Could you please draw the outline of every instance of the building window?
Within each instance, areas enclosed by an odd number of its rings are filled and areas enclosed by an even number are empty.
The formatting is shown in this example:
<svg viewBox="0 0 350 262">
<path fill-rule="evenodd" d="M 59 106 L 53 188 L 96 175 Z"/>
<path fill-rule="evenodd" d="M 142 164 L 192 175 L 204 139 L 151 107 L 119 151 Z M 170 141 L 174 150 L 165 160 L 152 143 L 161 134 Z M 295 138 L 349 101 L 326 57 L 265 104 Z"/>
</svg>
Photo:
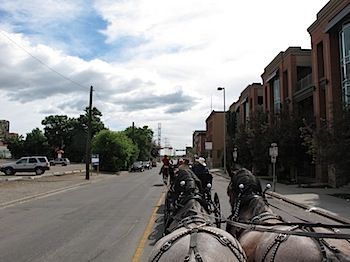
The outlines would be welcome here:
<svg viewBox="0 0 350 262">
<path fill-rule="evenodd" d="M 280 113 L 281 104 L 280 91 L 279 78 L 275 78 L 273 82 L 273 87 L 274 103 L 274 112 L 275 114 Z"/>
<path fill-rule="evenodd" d="M 346 107 L 349 107 L 350 103 L 350 22 L 348 21 L 347 23 L 343 24 L 342 28 L 340 32 L 340 42 L 341 56 L 340 58 L 341 62 L 342 82 L 342 86 L 343 102 Z"/>
<path fill-rule="evenodd" d="M 324 63 L 323 46 L 323 42 L 322 42 L 317 45 L 317 68 L 318 80 L 324 77 L 325 70 L 324 69 Z"/>
<path fill-rule="evenodd" d="M 246 127 L 248 128 L 249 118 L 249 103 L 247 102 L 245 103 L 244 104 L 244 122 Z"/>
</svg>

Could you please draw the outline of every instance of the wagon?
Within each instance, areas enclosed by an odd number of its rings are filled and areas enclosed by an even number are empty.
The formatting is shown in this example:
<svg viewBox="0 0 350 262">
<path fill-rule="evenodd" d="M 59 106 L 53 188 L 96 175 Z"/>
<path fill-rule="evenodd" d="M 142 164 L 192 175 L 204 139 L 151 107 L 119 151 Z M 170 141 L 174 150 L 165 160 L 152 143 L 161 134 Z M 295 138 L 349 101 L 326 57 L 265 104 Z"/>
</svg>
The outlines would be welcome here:
<svg viewBox="0 0 350 262">
<path fill-rule="evenodd" d="M 212 197 L 212 191 L 211 193 L 213 177 L 209 172 L 204 172 L 206 173 L 196 173 L 197 177 L 201 180 L 203 189 L 203 196 L 208 206 L 209 214 L 213 214 L 215 217 L 215 223 L 218 228 L 220 228 L 222 222 L 221 217 L 221 209 L 219 197 L 216 191 L 214 194 L 214 197 Z"/>
</svg>

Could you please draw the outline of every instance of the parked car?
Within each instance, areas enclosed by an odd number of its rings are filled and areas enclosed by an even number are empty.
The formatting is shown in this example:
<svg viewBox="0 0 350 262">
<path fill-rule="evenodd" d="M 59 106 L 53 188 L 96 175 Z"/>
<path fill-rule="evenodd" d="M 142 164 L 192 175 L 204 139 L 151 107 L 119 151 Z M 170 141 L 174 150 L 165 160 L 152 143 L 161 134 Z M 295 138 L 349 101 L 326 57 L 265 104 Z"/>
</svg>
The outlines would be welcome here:
<svg viewBox="0 0 350 262">
<path fill-rule="evenodd" d="M 136 161 L 138 162 L 134 162 L 131 166 L 130 170 L 131 172 L 136 171 L 138 171 L 143 172 L 144 170 L 143 162 L 141 161 Z"/>
<path fill-rule="evenodd" d="M 60 165 L 65 166 L 69 164 L 70 164 L 70 160 L 67 158 L 57 158 L 53 160 L 50 160 L 50 165 L 54 166 L 56 165 Z"/>
<path fill-rule="evenodd" d="M 17 172 L 35 172 L 36 175 L 40 175 L 45 173 L 46 170 L 50 170 L 50 165 L 48 160 L 46 156 L 30 156 L 26 157 L 23 157 L 18 160 L 15 162 L 2 164 L 0 167 L 0 171 L 6 174 L 7 175 L 13 175 Z"/>
<path fill-rule="evenodd" d="M 152 166 L 151 161 L 143 161 L 143 166 L 144 168 L 150 170 L 148 169 L 152 169 Z"/>
</svg>

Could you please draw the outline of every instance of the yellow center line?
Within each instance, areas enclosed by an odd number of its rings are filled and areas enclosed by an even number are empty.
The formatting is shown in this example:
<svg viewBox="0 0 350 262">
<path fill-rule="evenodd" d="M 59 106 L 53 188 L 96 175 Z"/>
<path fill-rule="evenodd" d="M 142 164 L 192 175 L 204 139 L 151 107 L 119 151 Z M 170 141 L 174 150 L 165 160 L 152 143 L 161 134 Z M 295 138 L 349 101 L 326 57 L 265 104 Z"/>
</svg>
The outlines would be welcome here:
<svg viewBox="0 0 350 262">
<path fill-rule="evenodd" d="M 133 257 L 132 262 L 139 262 L 148 238 L 152 229 L 153 225 L 155 221 L 156 215 L 160 206 L 161 206 L 165 195 L 166 190 L 163 190 L 162 194 L 154 210 L 150 219 L 143 235 L 141 239 L 137 249 Z"/>
</svg>

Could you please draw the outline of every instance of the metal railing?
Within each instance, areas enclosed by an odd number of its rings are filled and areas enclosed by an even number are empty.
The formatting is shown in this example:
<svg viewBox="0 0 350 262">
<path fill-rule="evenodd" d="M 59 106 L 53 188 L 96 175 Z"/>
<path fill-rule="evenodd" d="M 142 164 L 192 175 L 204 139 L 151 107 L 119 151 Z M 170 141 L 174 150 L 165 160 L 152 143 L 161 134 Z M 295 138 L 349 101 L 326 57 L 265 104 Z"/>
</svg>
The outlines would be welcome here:
<svg viewBox="0 0 350 262">
<path fill-rule="evenodd" d="M 298 81 L 297 82 L 297 91 L 301 90 L 311 85 L 312 85 L 312 74 L 310 74 L 306 76 Z"/>
</svg>

